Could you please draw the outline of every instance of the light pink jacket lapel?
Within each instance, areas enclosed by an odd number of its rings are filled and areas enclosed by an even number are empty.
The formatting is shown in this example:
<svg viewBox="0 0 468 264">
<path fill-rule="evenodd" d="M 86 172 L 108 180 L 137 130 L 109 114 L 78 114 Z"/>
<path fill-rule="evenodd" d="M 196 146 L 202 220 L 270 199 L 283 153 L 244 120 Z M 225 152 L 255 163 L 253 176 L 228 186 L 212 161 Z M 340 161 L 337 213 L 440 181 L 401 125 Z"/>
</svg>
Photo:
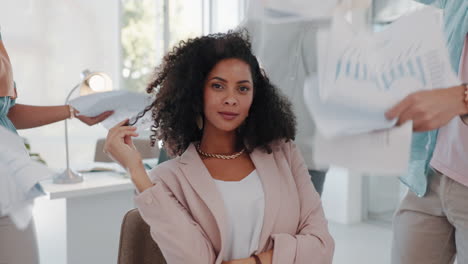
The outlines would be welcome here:
<svg viewBox="0 0 468 264">
<path fill-rule="evenodd" d="M 274 225 L 279 209 L 278 205 L 279 203 L 281 189 L 277 167 L 275 162 L 273 156 L 268 154 L 257 148 L 250 155 L 253 162 L 261 179 L 265 197 L 265 207 L 263 228 L 260 237 L 258 251 L 262 251 L 267 245 L 267 242 L 273 229 Z"/>
<path fill-rule="evenodd" d="M 227 239 L 227 219 L 224 207 L 224 203 L 221 194 L 217 191 L 217 187 L 206 167 L 199 156 L 194 145 L 191 143 L 187 150 L 181 155 L 180 162 L 184 165 L 180 168 L 187 180 L 195 191 L 210 210 L 216 219 L 217 227 L 221 237 L 222 246 Z M 219 245 L 212 245 L 220 251 L 219 255 L 223 255 L 223 248 Z"/>
<path fill-rule="evenodd" d="M 215 217 L 223 243 L 228 239 L 227 234 L 227 218 L 222 197 L 218 190 L 216 185 L 208 171 L 199 156 L 194 145 L 192 143 L 181 157 L 180 162 L 184 164 L 181 169 L 188 182 L 192 185 L 192 187 L 208 207 Z M 260 177 L 262 182 L 265 198 L 265 207 L 263 228 L 260 237 L 258 251 L 262 251 L 267 245 L 270 234 L 273 229 L 275 221 L 279 208 L 278 206 L 280 197 L 280 184 L 278 170 L 273 156 L 257 148 L 250 155 Z M 220 253 L 222 256 L 222 247 Z"/>
</svg>

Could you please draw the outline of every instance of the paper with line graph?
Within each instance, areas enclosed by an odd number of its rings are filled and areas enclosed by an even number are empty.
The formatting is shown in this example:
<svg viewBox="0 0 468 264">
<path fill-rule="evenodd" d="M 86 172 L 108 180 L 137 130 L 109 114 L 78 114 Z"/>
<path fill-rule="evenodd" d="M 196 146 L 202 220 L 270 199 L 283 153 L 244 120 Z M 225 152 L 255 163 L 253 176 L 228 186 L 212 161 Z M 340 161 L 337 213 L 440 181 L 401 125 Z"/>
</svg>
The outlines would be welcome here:
<svg viewBox="0 0 468 264">
<path fill-rule="evenodd" d="M 362 133 L 394 126 L 395 122 L 386 120 L 384 113 L 406 96 L 414 91 L 448 87 L 459 84 L 456 74 L 452 70 L 442 28 L 438 14 L 431 9 L 426 9 L 412 13 L 400 19 L 380 33 L 354 32 L 350 25 L 344 20 L 344 13 L 339 11 L 335 14 L 331 30 L 326 37 L 319 37 L 319 73 L 320 83 L 318 91 L 305 91 L 309 93 L 315 93 L 321 100 L 317 103 L 308 105 L 309 109 L 315 120 L 318 128 L 324 136 L 329 137 Z"/>
</svg>

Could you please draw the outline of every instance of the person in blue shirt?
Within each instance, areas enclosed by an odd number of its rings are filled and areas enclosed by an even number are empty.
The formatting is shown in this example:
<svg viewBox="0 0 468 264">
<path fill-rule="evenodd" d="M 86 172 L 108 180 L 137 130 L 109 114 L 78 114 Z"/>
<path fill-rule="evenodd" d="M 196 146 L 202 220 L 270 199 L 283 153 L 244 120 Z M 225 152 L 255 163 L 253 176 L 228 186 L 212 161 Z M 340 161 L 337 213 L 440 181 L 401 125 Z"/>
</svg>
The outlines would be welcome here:
<svg viewBox="0 0 468 264">
<path fill-rule="evenodd" d="M 395 215 L 393 225 L 392 264 L 401 264 L 438 263 L 443 264 L 453 263 L 456 257 L 458 263 L 468 263 L 468 95 L 468 85 L 464 84 L 453 87 L 419 92 L 410 95 L 387 112 L 387 119 L 398 118 L 398 124 L 402 124 L 409 120 L 413 121 L 413 137 L 410 167 L 408 173 L 399 179 L 410 188 Z M 443 10 L 445 32 L 452 66 L 464 82 L 468 82 L 468 0 L 418 0 L 425 4 L 431 4 Z"/>
<path fill-rule="evenodd" d="M 24 129 L 37 127 L 75 117 L 81 121 L 89 125 L 94 125 L 104 120 L 112 114 L 112 112 L 105 112 L 95 117 L 80 116 L 74 116 L 78 112 L 69 105 L 57 106 L 34 106 L 15 103 L 18 95 L 16 89 L 9 57 L 7 53 L 0 35 L 0 126 L 4 127 L 11 132 L 17 133 L 16 129 Z M 25 229 L 18 228 L 12 219 L 11 215 L 5 215 L 0 211 L 0 263 L 15 264 L 35 264 L 39 263 L 39 259 L 35 234 L 34 223 L 31 220 Z M 32 204 L 32 200 L 43 193 L 37 183 L 34 188 L 24 195 L 25 202 L 29 201 L 27 208 L 17 209 L 23 213 L 31 214 Z M 1 173 L 5 173 L 9 171 L 4 168 Z M 14 170 L 8 172 L 14 173 Z"/>
</svg>

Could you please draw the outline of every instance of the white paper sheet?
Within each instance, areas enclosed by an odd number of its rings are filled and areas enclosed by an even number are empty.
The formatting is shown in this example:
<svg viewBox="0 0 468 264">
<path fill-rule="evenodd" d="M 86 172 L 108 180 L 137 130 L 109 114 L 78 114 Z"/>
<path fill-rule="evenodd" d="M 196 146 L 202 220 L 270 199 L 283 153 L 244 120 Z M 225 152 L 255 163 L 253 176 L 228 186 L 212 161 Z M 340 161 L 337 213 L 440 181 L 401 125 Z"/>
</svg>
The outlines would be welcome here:
<svg viewBox="0 0 468 264">
<path fill-rule="evenodd" d="M 331 18 L 332 12 L 339 0 L 290 0 L 286 1 L 282 0 L 250 0 L 246 16 L 247 20 L 262 20 L 271 23 L 286 23 L 294 21 L 299 21 L 322 20 Z M 353 0 L 356 1 L 369 1 L 367 0 Z"/>
<path fill-rule="evenodd" d="M 314 153 L 318 166 L 325 168 L 333 165 L 346 168 L 357 173 L 367 173 L 372 175 L 385 176 L 399 176 L 407 171 L 409 162 L 412 131 L 412 122 L 407 122 L 403 126 L 385 130 L 372 132 L 356 135 L 344 136 L 331 139 L 328 139 L 318 134 L 314 141 L 315 146 Z"/>
<path fill-rule="evenodd" d="M 368 173 L 374 175 L 387 175 L 396 176 L 407 171 L 409 160 L 412 132 L 412 123 L 408 122 L 404 126 L 395 128 L 350 135 L 330 137 L 326 137 L 319 130 L 314 138 L 314 161 L 319 168 L 327 168 L 333 165 L 349 169 L 357 173 Z M 311 104 L 323 104 L 320 99 L 318 93 L 318 80 L 317 75 L 312 75 L 306 81 L 304 92 L 305 101 Z M 317 108 L 317 115 L 325 115 L 327 111 L 333 111 L 333 105 L 325 104 Z M 352 118 L 352 115 L 346 116 L 346 112 L 342 115 L 333 116 L 335 122 L 339 122 L 348 118 Z"/>
<path fill-rule="evenodd" d="M 32 207 L 33 199 L 43 193 L 35 188 L 36 184 L 43 180 L 49 179 L 53 176 L 53 172 L 43 165 L 31 159 L 24 145 L 22 138 L 15 134 L 0 126 L 0 166 L 3 170 L 0 174 L 0 216 L 9 215 L 17 227 L 21 229 L 26 228 L 32 217 Z"/>
<path fill-rule="evenodd" d="M 151 104 L 152 98 L 148 95 L 124 91 L 113 91 L 109 92 L 97 93 L 85 96 L 79 97 L 71 101 L 70 104 L 80 112 L 80 115 L 91 116 L 96 116 L 103 112 L 113 110 L 115 113 L 101 123 L 106 129 L 110 129 L 118 123 L 127 118 L 133 119 L 147 106 Z M 138 128 L 137 132 L 149 129 L 152 123 L 151 112 L 147 112 L 143 118 L 139 120 L 135 126 Z"/>
<path fill-rule="evenodd" d="M 334 17 L 332 28 L 327 39 L 319 38 L 318 48 L 319 62 L 320 90 L 304 91 L 310 94 L 309 98 L 319 95 L 320 101 L 308 102 L 308 107 L 317 124 L 318 129 L 324 137 L 330 138 L 338 136 L 363 133 L 393 127 L 396 121 L 390 121 L 385 118 L 385 112 L 410 93 L 421 90 L 450 87 L 460 83 L 456 75 L 452 70 L 438 13 L 431 9 L 425 9 L 413 13 L 400 19 L 383 31 L 373 34 L 362 32 L 355 32 L 345 20 L 343 11 L 338 12 Z"/>
</svg>

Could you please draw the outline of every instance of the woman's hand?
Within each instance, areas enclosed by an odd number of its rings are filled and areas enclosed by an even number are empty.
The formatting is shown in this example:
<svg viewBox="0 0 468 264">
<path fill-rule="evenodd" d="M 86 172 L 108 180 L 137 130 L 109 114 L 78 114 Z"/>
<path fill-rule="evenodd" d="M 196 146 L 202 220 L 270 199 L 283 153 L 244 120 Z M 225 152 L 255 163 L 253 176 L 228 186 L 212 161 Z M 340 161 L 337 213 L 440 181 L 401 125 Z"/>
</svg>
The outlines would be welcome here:
<svg viewBox="0 0 468 264">
<path fill-rule="evenodd" d="M 90 126 L 94 125 L 103 121 L 113 114 L 115 112 L 113 111 L 107 111 L 102 113 L 97 116 L 93 117 L 84 116 L 82 115 L 78 115 L 79 111 L 75 109 L 76 117 L 78 119 L 84 123 Z"/>
<path fill-rule="evenodd" d="M 110 129 L 103 148 L 105 153 L 109 155 L 109 157 L 123 166 L 128 172 L 132 180 L 139 192 L 142 192 L 154 185 L 149 178 L 144 168 L 141 156 L 132 142 L 132 137 L 137 137 L 136 127 L 128 126 L 124 126 L 128 122 L 128 118 Z"/>
<path fill-rule="evenodd" d="M 273 250 L 270 250 L 266 252 L 263 252 L 257 255 L 259 258 L 262 264 L 271 264 L 273 260 Z M 222 264 L 256 264 L 256 262 L 254 258 L 252 257 L 248 257 L 250 258 L 238 259 L 237 259 L 229 261 L 223 261 Z"/>
<path fill-rule="evenodd" d="M 132 141 L 132 137 L 136 137 L 139 135 L 135 132 L 137 127 L 127 126 L 124 125 L 128 122 L 128 118 L 115 126 L 109 130 L 104 147 L 104 152 L 109 155 L 109 157 L 124 167 L 125 169 L 130 170 L 135 168 L 141 165 L 142 163 L 141 155 L 137 150 Z"/>
<path fill-rule="evenodd" d="M 464 92 L 465 88 L 462 85 L 450 88 L 416 92 L 408 96 L 386 113 L 386 117 L 390 120 L 398 118 L 397 126 L 411 120 L 413 121 L 413 130 L 416 132 L 430 131 L 431 130 L 437 129 L 445 125 L 456 116 L 467 113 L 468 109 L 464 101 Z"/>
</svg>

